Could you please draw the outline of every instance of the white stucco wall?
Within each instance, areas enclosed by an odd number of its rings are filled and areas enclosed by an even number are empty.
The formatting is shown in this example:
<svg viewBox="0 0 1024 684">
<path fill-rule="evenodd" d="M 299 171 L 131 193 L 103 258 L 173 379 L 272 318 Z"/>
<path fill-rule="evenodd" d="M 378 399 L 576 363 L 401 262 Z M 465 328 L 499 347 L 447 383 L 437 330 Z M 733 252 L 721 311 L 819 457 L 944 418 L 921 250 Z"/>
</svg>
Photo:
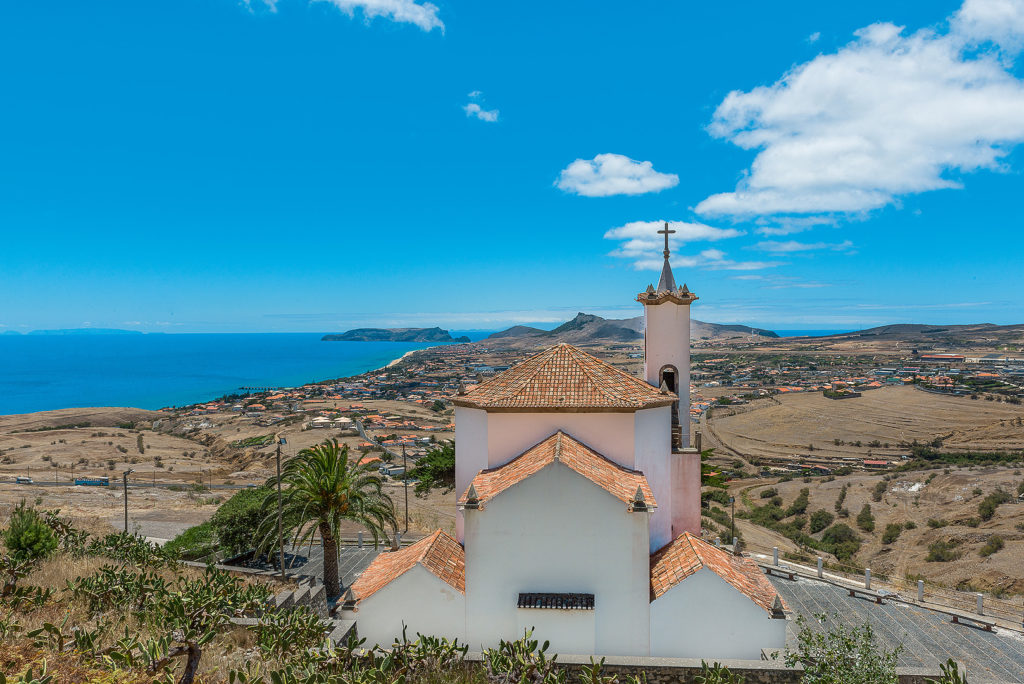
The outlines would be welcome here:
<svg viewBox="0 0 1024 684">
<path fill-rule="evenodd" d="M 702 568 L 653 602 L 650 607 L 651 637 L 650 655 L 656 657 L 702 658 L 710 662 L 714 659 L 761 659 L 761 648 L 772 647 L 780 648 L 785 646 L 786 619 L 771 619 L 768 613 L 709 569 Z"/>
<path fill-rule="evenodd" d="M 624 655 L 647 655 L 649 635 L 649 562 L 648 513 L 628 513 L 626 504 L 557 461 L 487 502 L 482 510 L 466 511 L 466 623 L 470 649 L 496 646 L 500 639 L 518 639 L 522 619 L 517 604 L 519 592 L 567 592 L 595 594 L 594 648 L 583 654 Z M 576 653 L 586 637 L 577 633 L 583 618 L 560 611 L 538 611 L 536 638 L 550 640 L 553 653 Z"/>
<path fill-rule="evenodd" d="M 407 627 L 406 634 L 411 642 L 417 633 L 453 639 L 458 638 L 461 644 L 465 642 L 465 598 L 463 594 L 418 564 L 408 571 L 359 603 L 358 610 L 354 613 L 359 637 L 367 639 L 367 647 L 377 644 L 389 648 L 396 637 L 401 637 L 403 622 Z"/>
<path fill-rule="evenodd" d="M 634 412 L 582 412 L 578 413 L 562 412 L 514 413 L 492 412 L 487 414 L 488 467 L 495 467 L 505 463 L 556 432 L 561 430 L 610 459 L 626 467 L 634 468 Z M 463 439 L 461 428 L 458 424 L 459 440 Z"/>
<path fill-rule="evenodd" d="M 479 409 L 456 407 L 454 419 L 457 433 L 456 443 L 455 490 L 456 497 L 460 497 L 476 474 L 487 467 L 488 424 L 486 411 Z M 460 543 L 464 541 L 463 524 L 463 511 L 456 511 L 456 538 Z"/>
<path fill-rule="evenodd" d="M 634 440 L 635 468 L 644 473 L 653 492 L 658 506 L 651 515 L 650 534 L 650 550 L 653 552 L 672 540 L 673 483 L 671 469 L 671 408 L 666 406 L 638 411 L 634 415 Z"/>
<path fill-rule="evenodd" d="M 644 375 L 646 380 L 654 386 L 660 386 L 660 370 L 667 365 L 675 366 L 679 373 L 680 423 L 683 427 L 683 446 L 689 446 L 689 424 L 690 352 L 690 306 L 666 302 L 661 304 L 645 306 L 645 360 Z"/>
</svg>

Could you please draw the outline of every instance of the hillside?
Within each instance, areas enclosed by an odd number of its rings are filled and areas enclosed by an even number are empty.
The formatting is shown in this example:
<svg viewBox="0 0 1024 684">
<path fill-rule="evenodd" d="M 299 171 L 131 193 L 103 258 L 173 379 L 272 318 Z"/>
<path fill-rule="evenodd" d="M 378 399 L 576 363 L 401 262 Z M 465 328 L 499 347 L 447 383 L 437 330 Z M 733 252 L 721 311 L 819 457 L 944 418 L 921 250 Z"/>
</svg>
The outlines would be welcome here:
<svg viewBox="0 0 1024 684">
<path fill-rule="evenodd" d="M 485 341 L 492 343 L 496 342 L 518 346 L 540 346 L 564 342 L 579 345 L 633 342 L 642 340 L 644 320 L 642 316 L 625 319 L 608 319 L 595 315 L 580 312 L 572 319 L 549 331 L 527 326 L 516 326 L 490 335 Z M 745 338 L 752 334 L 764 338 L 779 338 L 773 331 L 737 325 L 724 325 L 693 320 L 691 324 L 691 339 Z"/>
</svg>

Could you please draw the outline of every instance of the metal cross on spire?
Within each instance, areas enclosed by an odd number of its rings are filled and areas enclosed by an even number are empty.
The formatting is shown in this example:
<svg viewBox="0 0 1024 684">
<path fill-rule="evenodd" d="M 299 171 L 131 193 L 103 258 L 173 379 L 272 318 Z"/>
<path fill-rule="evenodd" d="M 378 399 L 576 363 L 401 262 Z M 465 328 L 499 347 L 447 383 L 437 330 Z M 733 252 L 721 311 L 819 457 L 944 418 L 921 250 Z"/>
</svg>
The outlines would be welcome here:
<svg viewBox="0 0 1024 684">
<path fill-rule="evenodd" d="M 670 256 L 669 243 L 669 234 L 673 234 L 677 231 L 668 229 L 668 223 L 667 220 L 664 224 L 664 229 L 657 231 L 658 234 L 663 234 L 665 237 L 665 241 L 664 256 L 667 260 Z"/>
<path fill-rule="evenodd" d="M 670 253 L 668 239 L 669 235 L 677 231 L 669 229 L 667 220 L 662 230 L 657 231 L 658 234 L 665 236 L 664 262 L 661 276 L 658 288 L 658 292 L 671 292 L 677 289 L 669 261 Z"/>
</svg>

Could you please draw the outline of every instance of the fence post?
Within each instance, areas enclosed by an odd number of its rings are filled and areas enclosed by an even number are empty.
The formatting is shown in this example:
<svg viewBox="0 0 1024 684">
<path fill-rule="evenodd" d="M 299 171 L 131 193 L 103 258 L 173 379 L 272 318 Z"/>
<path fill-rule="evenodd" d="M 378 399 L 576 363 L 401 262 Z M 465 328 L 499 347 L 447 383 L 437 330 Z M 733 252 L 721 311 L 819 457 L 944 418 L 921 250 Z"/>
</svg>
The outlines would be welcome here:
<svg viewBox="0 0 1024 684">
<path fill-rule="evenodd" d="M 817 559 L 817 578 L 823 578 L 823 558 L 819 556 Z"/>
<path fill-rule="evenodd" d="M 977 615 L 984 615 L 983 608 L 983 594 L 978 592 L 976 596 L 977 600 Z"/>
<path fill-rule="evenodd" d="M 773 565 L 778 567 L 779 563 L 779 550 L 777 546 L 773 548 Z"/>
<path fill-rule="evenodd" d="M 738 548 L 738 538 L 734 536 L 732 539 L 733 551 L 736 552 Z"/>
<path fill-rule="evenodd" d="M 402 537 L 401 533 L 397 532 L 395 533 L 396 541 L 396 545 L 400 550 L 402 541 Z"/>
<path fill-rule="evenodd" d="M 924 580 L 918 580 L 917 585 L 917 592 L 918 602 L 924 602 Z"/>
<path fill-rule="evenodd" d="M 358 548 L 361 549 L 363 548 L 363 532 L 359 530 L 357 540 L 358 538 Z"/>
<path fill-rule="evenodd" d="M 870 590 L 871 588 L 871 572 L 869 568 L 865 568 L 865 589 Z"/>
</svg>

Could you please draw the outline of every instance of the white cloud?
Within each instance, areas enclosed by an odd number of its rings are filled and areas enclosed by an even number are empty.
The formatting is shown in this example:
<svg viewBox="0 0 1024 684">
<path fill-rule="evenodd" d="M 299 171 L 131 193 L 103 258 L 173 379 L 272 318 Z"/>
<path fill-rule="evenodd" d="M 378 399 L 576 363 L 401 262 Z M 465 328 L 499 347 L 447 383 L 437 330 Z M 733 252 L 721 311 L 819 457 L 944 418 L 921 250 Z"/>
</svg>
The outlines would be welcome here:
<svg viewBox="0 0 1024 684">
<path fill-rule="evenodd" d="M 483 93 L 479 90 L 474 90 L 467 94 L 467 96 L 471 99 L 477 99 L 481 97 Z"/>
<path fill-rule="evenodd" d="M 809 35 L 807 39 L 809 43 L 813 43 L 817 42 L 820 38 L 821 37 L 821 33 L 819 32 L 815 32 Z"/>
<path fill-rule="evenodd" d="M 1019 49 L 1024 38 L 1024 4 L 1018 0 L 966 0 L 959 11 L 954 15 L 952 23 L 953 30 L 975 43 L 993 42 L 1009 50 Z"/>
<path fill-rule="evenodd" d="M 853 243 L 849 240 L 834 244 L 822 242 L 810 243 L 803 243 L 795 240 L 783 241 L 775 241 L 770 240 L 758 242 L 753 249 L 775 253 L 790 253 L 808 251 L 815 251 L 827 249 L 835 251 L 846 251 L 853 248 Z"/>
<path fill-rule="evenodd" d="M 756 222 L 759 227 L 755 229 L 756 233 L 767 236 L 784 236 L 804 232 L 822 225 L 830 225 L 834 226 L 836 222 L 835 218 L 826 216 L 816 216 L 798 217 L 784 216 L 767 218 L 759 217 Z"/>
<path fill-rule="evenodd" d="M 444 31 L 445 26 L 438 16 L 439 7 L 429 2 L 417 2 L 413 0 L 315 0 L 321 2 L 327 2 L 335 6 L 350 16 L 354 15 L 356 9 L 360 10 L 367 21 L 380 17 L 399 23 L 410 23 L 428 32 L 436 28 Z M 277 0 L 266 3 L 272 7 Z"/>
<path fill-rule="evenodd" d="M 619 154 L 606 153 L 596 155 L 593 160 L 576 159 L 561 172 L 555 186 L 562 190 L 590 197 L 610 196 L 624 194 L 633 195 L 659 191 L 676 186 L 680 180 L 676 174 L 661 173 L 654 170 L 652 162 L 646 161 L 636 161 Z"/>
<path fill-rule="evenodd" d="M 499 117 L 499 110 L 485 110 L 478 104 L 474 102 L 466 105 L 463 108 L 466 113 L 467 117 L 474 117 L 482 121 L 491 122 L 496 122 Z"/>
<path fill-rule="evenodd" d="M 1007 70 L 1007 52 L 1020 47 L 1024 31 L 1024 0 L 968 0 L 952 18 L 945 33 L 926 28 L 907 35 L 902 28 L 885 22 L 857 30 L 853 41 L 833 54 L 821 55 L 794 68 L 773 85 L 730 93 L 718 107 L 709 128 L 712 134 L 757 153 L 748 173 L 735 191 L 711 195 L 697 206 L 698 213 L 742 216 L 866 211 L 892 204 L 902 195 L 961 186 L 959 175 L 983 169 L 997 170 L 1012 147 L 1024 140 L 1024 82 Z"/>
</svg>

